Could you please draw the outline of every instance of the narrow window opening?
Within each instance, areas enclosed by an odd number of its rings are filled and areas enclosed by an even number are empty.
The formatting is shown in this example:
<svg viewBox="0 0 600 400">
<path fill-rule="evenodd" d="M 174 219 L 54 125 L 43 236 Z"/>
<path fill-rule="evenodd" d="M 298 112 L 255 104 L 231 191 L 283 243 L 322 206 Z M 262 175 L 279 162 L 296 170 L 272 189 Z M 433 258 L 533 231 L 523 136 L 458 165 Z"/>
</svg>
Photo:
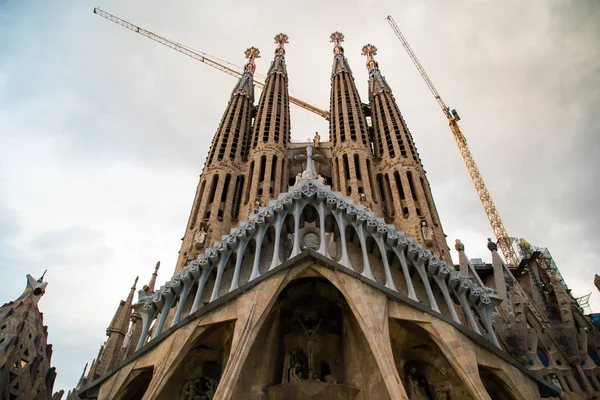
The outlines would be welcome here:
<svg viewBox="0 0 600 400">
<path fill-rule="evenodd" d="M 215 195 L 216 189 L 218 183 L 219 177 L 220 176 L 216 175 L 213 178 L 209 194 L 209 198 L 208 203 L 211 204 L 213 203 Z"/>
<path fill-rule="evenodd" d="M 226 201 L 228 194 L 228 190 L 231 178 L 231 174 L 227 174 L 225 178 L 223 189 L 221 195 L 220 202 L 222 203 Z"/>
<path fill-rule="evenodd" d="M 237 219 L 239 215 L 239 212 L 242 194 L 242 189 L 244 185 L 245 177 L 242 175 L 237 177 L 235 186 L 234 191 L 234 196 L 233 200 L 232 213 L 231 215 L 233 219 Z"/>
<path fill-rule="evenodd" d="M 259 182 L 261 182 L 264 180 L 266 164 L 266 157 L 264 154 L 261 158 L 259 172 Z"/>
<path fill-rule="evenodd" d="M 361 179 L 361 175 L 360 162 L 358 154 L 355 154 L 354 157 L 354 163 L 356 179 L 360 181 Z"/>
<path fill-rule="evenodd" d="M 389 212 L 387 208 L 387 204 L 383 186 L 383 181 L 382 174 L 377 174 L 376 176 L 378 191 L 379 189 L 379 194 L 382 201 L 382 206 L 384 214 L 384 215 L 389 216 Z"/>
<path fill-rule="evenodd" d="M 405 195 L 401 180 L 400 176 L 397 170 L 394 173 L 394 177 L 399 195 L 401 200 L 405 200 Z"/>
<path fill-rule="evenodd" d="M 253 177 L 254 169 L 254 161 L 252 161 L 250 165 L 249 173 L 248 178 L 248 187 L 245 191 L 245 195 L 244 204 L 247 204 L 249 200 L 249 196 L 252 188 Z"/>
<path fill-rule="evenodd" d="M 342 159 L 343 159 L 344 168 L 345 172 L 345 176 L 346 180 L 349 180 L 350 178 L 350 172 L 348 159 L 347 155 L 343 155 Z"/>
<path fill-rule="evenodd" d="M 367 159 L 366 162 L 367 169 L 367 173 L 369 184 L 371 191 L 371 195 L 374 202 L 376 203 L 378 202 L 376 193 L 376 189 L 374 185 L 373 175 L 371 167 L 371 163 L 369 159 Z"/>
<path fill-rule="evenodd" d="M 277 170 L 277 166 L 278 158 L 275 154 L 275 156 L 273 156 L 271 167 L 271 180 L 272 184 L 274 184 L 276 176 Z"/>
<path fill-rule="evenodd" d="M 408 171 L 410 172 L 407 172 L 407 176 L 411 193 L 413 200 L 417 201 L 417 195 L 415 190 L 412 176 L 412 172 Z"/>
</svg>

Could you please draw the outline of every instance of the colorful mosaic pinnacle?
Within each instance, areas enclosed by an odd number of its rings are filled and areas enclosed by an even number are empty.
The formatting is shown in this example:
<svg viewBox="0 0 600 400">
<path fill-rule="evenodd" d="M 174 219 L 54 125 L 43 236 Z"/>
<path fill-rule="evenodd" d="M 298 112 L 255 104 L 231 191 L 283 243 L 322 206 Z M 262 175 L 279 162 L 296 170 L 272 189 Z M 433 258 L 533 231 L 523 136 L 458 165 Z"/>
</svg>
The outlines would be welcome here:
<svg viewBox="0 0 600 400">
<path fill-rule="evenodd" d="M 374 45 L 370 44 L 368 44 L 362 47 L 361 55 L 367 56 L 367 68 L 370 70 L 374 68 L 377 65 L 375 61 L 373 56 L 377 54 L 377 49 Z"/>
</svg>

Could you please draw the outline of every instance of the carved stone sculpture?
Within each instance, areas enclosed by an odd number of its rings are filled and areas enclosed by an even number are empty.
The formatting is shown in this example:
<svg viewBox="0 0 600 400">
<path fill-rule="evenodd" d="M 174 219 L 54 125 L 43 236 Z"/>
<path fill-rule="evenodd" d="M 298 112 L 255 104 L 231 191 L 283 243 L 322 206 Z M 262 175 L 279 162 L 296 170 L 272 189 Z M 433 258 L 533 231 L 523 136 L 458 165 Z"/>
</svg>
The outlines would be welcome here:
<svg viewBox="0 0 600 400">
<path fill-rule="evenodd" d="M 429 246 L 433 246 L 434 242 L 433 238 L 434 234 L 434 232 L 432 228 L 428 226 L 426 221 L 424 220 L 422 221 L 421 222 L 421 229 L 424 240 L 426 245 Z"/>
<path fill-rule="evenodd" d="M 456 239 L 455 242 L 455 247 L 456 251 L 464 251 L 465 248 L 463 243 L 459 240 L 461 239 Z"/>
<path fill-rule="evenodd" d="M 323 320 L 319 319 L 318 323 L 313 327 L 308 327 L 303 324 L 302 321 L 299 321 L 307 337 L 307 342 L 308 364 L 308 368 L 309 376 L 311 376 L 313 371 L 314 371 L 313 366 L 313 350 L 315 338 L 316 333 L 320 326 Z"/>
<path fill-rule="evenodd" d="M 196 234 L 194 240 L 194 247 L 198 250 L 200 250 L 204 247 L 207 235 L 207 228 L 203 227 L 201 227 Z"/>
<path fill-rule="evenodd" d="M 203 378 L 188 381 L 184 384 L 179 400 L 212 400 L 215 394 L 218 385 L 217 381 L 209 377 L 201 377 Z"/>
</svg>

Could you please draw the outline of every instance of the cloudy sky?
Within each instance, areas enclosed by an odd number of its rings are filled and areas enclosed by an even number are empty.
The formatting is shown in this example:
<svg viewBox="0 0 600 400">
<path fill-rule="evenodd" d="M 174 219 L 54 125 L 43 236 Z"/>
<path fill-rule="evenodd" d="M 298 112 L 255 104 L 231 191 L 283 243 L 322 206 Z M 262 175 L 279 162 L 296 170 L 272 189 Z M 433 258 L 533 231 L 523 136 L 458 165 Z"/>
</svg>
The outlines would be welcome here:
<svg viewBox="0 0 600 400">
<path fill-rule="evenodd" d="M 101 8 L 152 31 L 238 65 L 244 64 L 243 51 L 253 45 L 263 52 L 257 72 L 265 74 L 272 56 L 274 34 L 282 31 L 290 35 L 287 57 L 291 93 L 325 109 L 329 103 L 331 55 L 330 33 L 338 29 L 346 35 L 345 47 L 362 99 L 367 102 L 365 58 L 360 55 L 361 46 L 369 42 L 378 46 L 380 67 L 391 86 L 421 154 L 449 242 L 462 238 L 469 256 L 490 260 L 485 241 L 492 233 L 444 117 L 386 21 L 385 15 L 392 14 L 447 103 L 461 113 L 461 125 L 509 233 L 550 249 L 574 295 L 591 294 L 592 309 L 600 313 L 600 297 L 591 280 L 599 271 L 594 243 L 600 243 L 600 178 L 600 3 L 594 0 L 464 1 L 301 1 L 207 2 L 109 1 L 100 1 Z M 160 283 L 171 276 L 198 179 L 210 143 L 235 82 L 233 78 L 109 22 L 91 13 L 98 1 L 0 1 L 0 304 L 18 297 L 25 285 L 26 272 L 38 277 L 47 268 L 48 290 L 40 304 L 54 349 L 53 364 L 59 369 L 55 389 L 74 387 L 85 363 L 93 359 L 104 337 L 104 331 L 121 298 L 125 297 L 136 275 L 147 282 L 157 259 L 162 261 Z M 292 139 L 301 141 L 319 131 L 325 136 L 328 124 L 319 117 L 292 107 Z"/>
</svg>

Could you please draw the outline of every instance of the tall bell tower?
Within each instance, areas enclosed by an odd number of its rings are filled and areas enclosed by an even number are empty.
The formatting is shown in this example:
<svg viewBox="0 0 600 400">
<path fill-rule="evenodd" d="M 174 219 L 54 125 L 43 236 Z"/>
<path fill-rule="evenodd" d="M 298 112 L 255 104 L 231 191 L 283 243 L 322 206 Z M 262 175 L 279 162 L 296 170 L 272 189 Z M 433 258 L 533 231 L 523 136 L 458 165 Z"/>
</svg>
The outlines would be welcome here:
<svg viewBox="0 0 600 400">
<path fill-rule="evenodd" d="M 244 181 L 242 160 L 252 126 L 252 117 L 254 98 L 254 88 L 253 75 L 256 68 L 255 59 L 260 57 L 260 52 L 255 46 L 246 50 L 245 55 L 248 60 L 243 73 L 233 90 L 228 104 L 212 142 L 205 166 L 200 178 L 188 223 L 182 242 L 176 269 L 177 272 L 190 260 L 194 259 L 202 249 L 219 239 L 231 229 L 233 222 L 238 220 L 240 209 L 240 199 Z"/>
<path fill-rule="evenodd" d="M 334 45 L 334 56 L 331 76 L 330 117 L 329 131 L 332 144 L 332 158 L 333 184 L 334 188 L 353 200 L 354 202 L 372 210 L 378 215 L 382 212 L 380 207 L 374 181 L 374 162 L 366 120 L 359 94 L 355 84 L 353 75 L 344 53 L 344 49 L 341 44 L 344 40 L 344 35 L 339 32 L 335 32 L 329 37 Z"/>
<path fill-rule="evenodd" d="M 445 261 L 452 263 L 441 224 L 433 199 L 429 183 L 411 134 L 395 100 L 390 87 L 380 72 L 379 66 L 374 57 L 377 53 L 377 49 L 374 45 L 368 44 L 362 48 L 362 54 L 367 57 L 366 65 L 369 73 L 368 86 L 373 132 L 373 141 L 374 153 L 378 160 L 378 167 L 376 177 L 380 197 L 382 201 L 382 211 L 385 218 L 392 221 L 396 228 L 403 231 L 425 247 L 440 255 Z"/>
<path fill-rule="evenodd" d="M 247 170 L 248 181 L 246 189 L 244 190 L 240 220 L 245 220 L 247 216 L 258 211 L 259 207 L 267 205 L 270 198 L 276 198 L 279 193 L 287 189 L 287 167 L 286 152 L 290 138 L 290 114 L 288 84 L 288 76 L 285 61 L 285 45 L 288 41 L 288 36 L 280 32 L 274 39 L 277 46 L 275 50 L 274 59 L 268 71 L 264 89 L 261 94 L 257 108 L 254 124 L 248 145 Z"/>
</svg>

